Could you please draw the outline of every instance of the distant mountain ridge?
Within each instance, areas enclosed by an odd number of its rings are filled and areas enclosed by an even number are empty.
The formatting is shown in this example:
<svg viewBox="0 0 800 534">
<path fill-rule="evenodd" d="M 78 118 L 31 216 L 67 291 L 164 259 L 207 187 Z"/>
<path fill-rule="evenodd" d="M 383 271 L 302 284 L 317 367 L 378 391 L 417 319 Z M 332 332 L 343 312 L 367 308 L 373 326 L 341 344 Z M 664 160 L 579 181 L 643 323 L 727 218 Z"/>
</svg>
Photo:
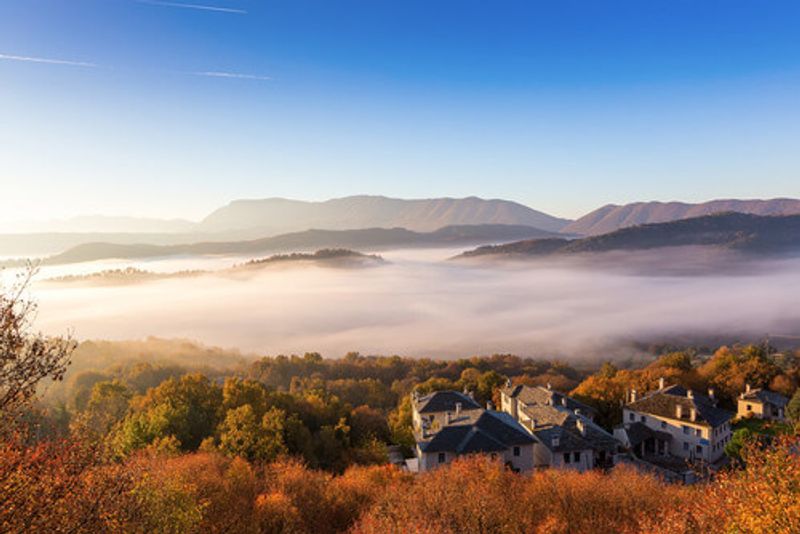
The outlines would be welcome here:
<svg viewBox="0 0 800 534">
<path fill-rule="evenodd" d="M 561 231 L 582 235 L 597 235 L 609 233 L 622 228 L 644 224 L 668 222 L 725 212 L 737 212 L 764 216 L 777 215 L 775 216 L 800 214 L 800 199 L 779 198 L 768 200 L 743 200 L 729 199 L 715 200 L 697 204 L 678 202 L 640 202 L 623 205 L 610 204 L 593 211 L 564 227 Z"/>
<path fill-rule="evenodd" d="M 711 246 L 744 252 L 765 254 L 800 253 L 800 215 L 786 216 L 763 216 L 730 212 L 664 223 L 654 223 L 621 229 L 607 234 L 572 240 L 555 238 L 526 240 L 495 246 L 484 246 L 464 253 L 460 257 L 497 256 L 543 256 L 555 254 L 567 254 L 618 251 L 646 250 L 659 248 L 693 246 Z"/>
<path fill-rule="evenodd" d="M 222 242 L 253 240 L 314 229 L 333 230 L 350 230 L 380 228 L 403 228 L 418 232 L 431 232 L 450 226 L 504 225 L 532 227 L 556 233 L 572 221 L 551 216 L 515 202 L 503 200 L 487 200 L 475 197 L 462 198 L 402 199 L 363 195 L 313 202 L 276 198 L 234 201 L 216 210 L 199 222 L 100 216 L 81 217 L 25 228 L 25 233 L 0 233 L 0 256 L 14 257 L 60 253 L 74 246 L 93 243 L 172 245 L 215 241 Z"/>
<path fill-rule="evenodd" d="M 199 223 L 198 230 L 204 232 L 212 232 L 261 228 L 268 230 L 299 231 L 314 228 L 337 230 L 372 228 L 401 228 L 421 232 L 431 232 L 447 226 L 462 225 L 500 224 L 529 226 L 552 232 L 560 231 L 572 221 L 551 216 L 515 202 L 495 199 L 488 200 L 475 197 L 460 198 L 404 199 L 361 195 L 316 202 L 301 201 L 278 198 L 255 200 L 237 200 L 213 212 Z"/>
<path fill-rule="evenodd" d="M 256 240 L 164 245 L 139 244 L 91 243 L 75 246 L 63 252 L 41 260 L 43 265 L 56 265 L 110 259 L 136 259 L 182 255 L 258 255 L 268 253 L 297 252 L 325 249 L 381 250 L 390 248 L 417 247 L 466 246 L 490 242 L 506 242 L 520 239 L 553 237 L 559 234 L 524 226 L 502 225 L 464 225 L 460 226 L 450 226 L 428 233 L 416 232 L 401 228 L 388 229 L 378 228 L 351 230 L 310 230 L 280 235 Z M 17 265 L 22 262 L 13 260 L 5 263 L 6 267 Z"/>
</svg>

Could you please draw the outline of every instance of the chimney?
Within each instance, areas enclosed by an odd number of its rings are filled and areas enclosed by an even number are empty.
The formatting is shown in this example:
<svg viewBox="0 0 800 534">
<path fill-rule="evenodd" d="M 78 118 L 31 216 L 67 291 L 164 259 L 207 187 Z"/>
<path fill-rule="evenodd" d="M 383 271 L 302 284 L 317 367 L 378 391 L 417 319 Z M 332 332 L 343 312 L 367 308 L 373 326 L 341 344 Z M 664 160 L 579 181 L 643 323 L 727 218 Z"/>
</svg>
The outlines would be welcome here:
<svg viewBox="0 0 800 534">
<path fill-rule="evenodd" d="M 745 393 L 750 393 L 751 391 L 751 387 L 749 383 L 748 382 L 745 386 Z"/>
<path fill-rule="evenodd" d="M 445 414 L 445 425 L 449 425 L 451 422 L 451 414 L 448 410 Z"/>
<path fill-rule="evenodd" d="M 507 378 L 506 382 L 506 386 L 507 388 L 511 388 L 512 386 L 512 382 L 510 378 Z"/>
<path fill-rule="evenodd" d="M 551 383 L 548 382 L 546 387 L 547 387 L 548 390 L 552 390 L 552 388 Z"/>
<path fill-rule="evenodd" d="M 531 429 L 533 429 L 537 428 L 537 425 L 538 423 L 536 419 L 532 419 L 530 422 Z"/>
<path fill-rule="evenodd" d="M 711 400 L 715 400 L 715 392 L 714 388 L 710 388 L 712 387 L 708 388 L 708 396 Z"/>
<path fill-rule="evenodd" d="M 636 402 L 638 398 L 638 394 L 636 389 L 632 389 L 630 392 L 630 402 L 632 403 Z"/>
<path fill-rule="evenodd" d="M 460 402 L 456 402 L 455 405 L 455 418 L 457 419 L 460 417 L 462 409 L 462 403 Z"/>
<path fill-rule="evenodd" d="M 676 404 L 676 418 L 681 419 L 683 416 L 683 406 L 680 404 Z"/>
<path fill-rule="evenodd" d="M 586 428 L 584 422 L 579 417 L 576 422 L 577 427 L 582 436 L 586 436 Z"/>
<path fill-rule="evenodd" d="M 659 389 L 664 389 L 665 387 L 665 380 L 662 376 L 660 379 L 659 377 Z"/>
<path fill-rule="evenodd" d="M 695 420 L 696 422 L 696 409 L 693 407 L 691 407 L 690 410 L 690 420 L 694 422 Z"/>
<path fill-rule="evenodd" d="M 561 403 L 563 407 L 567 407 L 568 403 L 568 401 L 566 397 L 561 397 Z"/>
<path fill-rule="evenodd" d="M 580 416 L 581 414 L 581 410 L 578 408 L 577 407 L 574 411 L 574 412 L 576 416 Z"/>
<path fill-rule="evenodd" d="M 551 446 L 554 448 L 558 447 L 560 442 L 559 437 L 557 436 L 553 436 L 551 439 Z"/>
<path fill-rule="evenodd" d="M 487 401 L 486 408 L 486 409 L 490 411 L 494 410 L 494 406 L 492 401 Z"/>
<path fill-rule="evenodd" d="M 690 389 L 688 389 L 686 394 L 687 398 L 692 399 L 694 398 L 694 394 L 692 390 Z"/>
</svg>

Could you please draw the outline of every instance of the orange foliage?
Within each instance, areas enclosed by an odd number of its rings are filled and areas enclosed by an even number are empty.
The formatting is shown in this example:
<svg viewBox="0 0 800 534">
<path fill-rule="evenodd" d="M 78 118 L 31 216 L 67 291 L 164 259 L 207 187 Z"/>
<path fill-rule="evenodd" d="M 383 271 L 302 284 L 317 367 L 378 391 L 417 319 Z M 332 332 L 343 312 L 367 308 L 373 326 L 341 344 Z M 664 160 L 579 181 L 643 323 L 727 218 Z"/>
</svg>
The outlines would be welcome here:
<svg viewBox="0 0 800 534">
<path fill-rule="evenodd" d="M 597 472 L 581 474 L 571 471 L 548 471 L 522 476 L 510 472 L 499 463 L 478 457 L 456 461 L 449 466 L 415 478 L 412 484 L 390 488 L 354 530 L 360 534 L 375 534 L 384 532 L 499 533 L 542 532 L 552 533 L 583 532 L 636 532 L 642 517 L 671 504 L 677 505 L 684 489 L 677 486 L 669 486 L 653 478 L 622 468 L 607 475 Z"/>
<path fill-rule="evenodd" d="M 298 460 L 284 459 L 259 467 L 215 453 L 172 455 L 146 452 L 118 464 L 100 465 L 91 450 L 64 441 L 32 446 L 7 442 L 0 449 L 0 532 L 159 532 L 328 534 L 350 532 L 358 534 L 397 533 L 571 533 L 598 532 L 687 534 L 697 532 L 742 532 L 786 534 L 800 532 L 800 461 L 798 436 L 780 438 L 764 450 L 752 445 L 742 453 L 746 467 L 719 474 L 713 482 L 687 487 L 669 484 L 621 465 L 609 473 L 550 470 L 521 476 L 484 457 L 465 458 L 429 473 L 414 476 L 390 466 L 354 466 L 338 476 L 308 468 Z"/>
</svg>

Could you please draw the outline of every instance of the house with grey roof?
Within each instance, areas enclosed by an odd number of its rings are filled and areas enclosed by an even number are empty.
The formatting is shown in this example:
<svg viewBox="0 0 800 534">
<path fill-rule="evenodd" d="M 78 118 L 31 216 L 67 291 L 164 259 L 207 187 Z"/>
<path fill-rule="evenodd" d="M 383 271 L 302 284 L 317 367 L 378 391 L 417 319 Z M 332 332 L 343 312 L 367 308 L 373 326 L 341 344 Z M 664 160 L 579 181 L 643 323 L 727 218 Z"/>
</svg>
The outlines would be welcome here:
<svg viewBox="0 0 800 534">
<path fill-rule="evenodd" d="M 737 418 L 754 417 L 772 420 L 781 421 L 785 421 L 785 409 L 789 401 L 789 399 L 775 392 L 765 389 L 752 389 L 750 384 L 746 384 L 744 393 L 743 391 L 737 400 Z"/>
<path fill-rule="evenodd" d="M 596 414 L 595 409 L 555 390 L 548 383 L 547 387 L 520 385 L 512 386 L 509 381 L 501 391 L 501 409 L 517 418 L 520 406 L 560 406 L 574 412 L 576 410 L 586 417 L 593 420 Z"/>
<path fill-rule="evenodd" d="M 662 378 L 658 389 L 640 397 L 635 389 L 628 393 L 628 402 L 623 408 L 623 424 L 615 430 L 615 435 L 641 458 L 652 458 L 658 460 L 660 456 L 672 456 L 692 462 L 701 461 L 713 464 L 723 458 L 725 444 L 731 439 L 731 420 L 734 414 L 718 407 L 713 390 L 704 395 L 677 385 L 666 387 Z"/>
<path fill-rule="evenodd" d="M 419 396 L 416 392 L 412 393 L 412 421 L 414 432 L 422 435 L 431 434 L 450 424 L 452 420 L 461 418 L 483 410 L 470 394 L 447 390 L 448 391 L 437 391 L 423 396 Z"/>
<path fill-rule="evenodd" d="M 501 391 L 501 407 L 503 411 L 518 421 L 536 440 L 534 447 L 534 468 L 568 468 L 582 471 L 598 467 L 612 467 L 620 445 L 614 436 L 593 422 L 595 410 L 567 396 L 557 392 L 548 387 L 514 386 L 508 384 Z"/>
<path fill-rule="evenodd" d="M 419 472 L 427 471 L 451 462 L 459 456 L 475 454 L 485 454 L 502 461 L 510 468 L 519 472 L 530 471 L 533 467 L 533 448 L 534 440 L 513 418 L 502 412 L 482 409 L 469 395 L 452 391 L 439 391 L 423 397 L 412 397 L 414 431 L 416 442 L 415 460 L 409 463 Z"/>
</svg>

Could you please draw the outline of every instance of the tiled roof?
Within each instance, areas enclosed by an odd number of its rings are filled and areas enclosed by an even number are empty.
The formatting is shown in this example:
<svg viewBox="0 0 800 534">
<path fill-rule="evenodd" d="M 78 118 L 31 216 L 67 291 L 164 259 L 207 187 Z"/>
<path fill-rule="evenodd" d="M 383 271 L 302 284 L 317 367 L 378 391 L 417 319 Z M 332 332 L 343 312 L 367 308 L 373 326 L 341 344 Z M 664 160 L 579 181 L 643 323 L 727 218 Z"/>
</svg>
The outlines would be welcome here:
<svg viewBox="0 0 800 534">
<path fill-rule="evenodd" d="M 604 450 L 612 452 L 616 450 L 618 442 L 613 436 L 586 417 L 580 416 L 560 407 L 550 406 L 526 406 L 521 409 L 536 425 L 531 431 L 547 448 L 554 451 L 591 450 Z M 559 445 L 553 448 L 552 437 L 559 437 Z M 585 431 L 581 432 L 579 427 L 579 420 L 582 424 Z"/>
<path fill-rule="evenodd" d="M 698 393 L 694 393 L 692 398 L 688 397 L 688 391 L 680 385 L 674 385 L 666 388 L 657 390 L 626 406 L 632 410 L 639 412 L 677 420 L 677 406 L 681 405 L 683 413 L 681 420 L 702 425 L 718 426 L 732 418 L 734 414 L 716 407 L 710 398 Z M 690 421 L 690 411 L 693 407 L 696 412 L 696 421 Z"/>
<path fill-rule="evenodd" d="M 447 425 L 426 441 L 419 441 L 420 448 L 425 452 L 453 452 L 459 454 L 465 454 L 483 452 L 497 452 L 505 450 L 512 446 L 532 444 L 534 440 L 524 429 L 521 425 L 505 414 L 492 411 L 483 411 L 480 415 L 466 418 L 463 423 Z"/>
<path fill-rule="evenodd" d="M 456 404 L 461 403 L 461 410 L 472 410 L 481 408 L 474 399 L 462 393 L 455 391 L 437 391 L 421 397 L 415 401 L 418 413 L 444 412 L 449 411 L 454 412 L 456 409 Z"/>
<path fill-rule="evenodd" d="M 549 426 L 532 430 L 534 436 L 547 448 L 553 452 L 566 452 L 588 450 L 592 448 L 589 443 L 582 439 L 580 436 L 566 430 L 562 427 L 558 426 Z M 558 438 L 558 444 L 553 446 L 553 438 Z"/>
<path fill-rule="evenodd" d="M 596 415 L 596 410 L 589 406 L 551 389 L 545 387 L 537 386 L 517 385 L 519 386 L 506 386 L 502 391 L 508 396 L 512 398 L 516 398 L 525 405 L 556 406 L 563 406 L 570 410 L 578 409 L 587 415 L 593 416 Z"/>
<path fill-rule="evenodd" d="M 741 398 L 745 400 L 758 401 L 771 404 L 777 407 L 785 407 L 789 402 L 787 398 L 777 393 L 764 389 L 755 389 L 743 394 Z"/>
</svg>

